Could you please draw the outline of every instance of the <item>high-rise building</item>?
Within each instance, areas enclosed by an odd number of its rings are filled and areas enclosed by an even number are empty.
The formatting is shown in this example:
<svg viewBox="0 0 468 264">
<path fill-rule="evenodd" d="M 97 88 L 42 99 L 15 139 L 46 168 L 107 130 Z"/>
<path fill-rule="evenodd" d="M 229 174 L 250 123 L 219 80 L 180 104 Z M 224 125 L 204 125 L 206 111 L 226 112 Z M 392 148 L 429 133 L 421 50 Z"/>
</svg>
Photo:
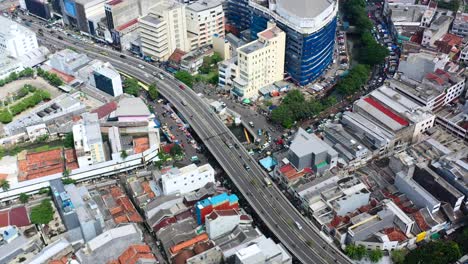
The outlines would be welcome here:
<svg viewBox="0 0 468 264">
<path fill-rule="evenodd" d="M 23 0 L 21 1 L 20 2 L 20 8 L 24 10 L 28 10 L 29 13 L 47 20 L 51 18 L 51 6 L 48 1 L 44 0 Z"/>
<path fill-rule="evenodd" d="M 73 130 L 74 146 L 78 162 L 80 168 L 87 167 L 91 166 L 91 165 L 105 161 L 105 158 L 103 144 L 100 128 L 99 121 L 97 114 L 93 113 L 83 113 L 82 118 L 77 124 L 73 125 Z"/>
<path fill-rule="evenodd" d="M 105 16 L 105 12 L 104 5 L 106 1 L 104 0 L 64 0 L 60 2 L 62 8 L 63 20 L 65 24 L 74 27 L 79 30 L 83 33 L 92 35 L 96 35 L 96 31 L 99 23 Z"/>
<path fill-rule="evenodd" d="M 120 37 L 117 33 L 120 28 L 125 26 L 132 22 L 137 20 L 140 15 L 138 4 L 138 0 L 112 0 L 105 3 L 105 12 L 107 28 L 111 34 L 114 43 L 120 43 Z"/>
<path fill-rule="evenodd" d="M 31 52 L 38 49 L 38 44 L 37 40 L 36 35 L 33 31 L 11 20 L 1 16 L 0 19 L 0 25 L 2 25 L 0 28 L 0 57 L 9 56 L 16 58 L 18 58 Z"/>
<path fill-rule="evenodd" d="M 333 56 L 338 8 L 338 1 L 318 0 L 278 0 L 274 1 L 256 0 L 252 0 L 248 2 L 252 10 L 251 33 L 250 36 L 253 38 L 261 31 L 265 29 L 269 20 L 275 21 L 278 27 L 286 33 L 287 39 L 286 43 L 285 70 L 296 83 L 300 85 L 306 85 L 321 76 L 322 74 L 333 61 Z"/>
<path fill-rule="evenodd" d="M 249 7 L 248 0 L 227 0 L 223 2 L 224 7 L 226 20 L 226 31 L 234 34 L 239 36 L 242 31 L 249 29 L 251 21 L 251 10 Z"/>
<path fill-rule="evenodd" d="M 122 85 L 122 81 L 119 73 L 108 64 L 104 64 L 103 66 L 98 68 L 93 71 L 94 83 L 96 88 L 107 93 L 108 94 L 114 96 L 120 96 L 123 92 Z"/>
<path fill-rule="evenodd" d="M 149 10 L 149 14 L 143 17 L 139 20 L 140 26 L 141 42 L 144 55 L 149 56 L 156 60 L 166 60 L 177 48 L 183 51 L 190 51 L 189 42 L 187 36 L 186 9 L 185 5 L 169 0 L 162 0 Z"/>
<path fill-rule="evenodd" d="M 283 79 L 286 37 L 285 33 L 274 24 L 270 24 L 268 28 L 258 34 L 258 39 L 238 48 L 237 51 L 238 55 L 238 64 L 236 77 L 233 82 L 233 88 L 232 92 L 238 99 L 257 97 L 259 89 L 275 82 Z"/>
<path fill-rule="evenodd" d="M 191 43 L 191 51 L 201 46 L 213 44 L 213 35 L 224 36 L 224 13 L 222 3 L 220 0 L 202 0 L 189 5 L 188 5 L 186 9 L 187 29 Z"/>
</svg>

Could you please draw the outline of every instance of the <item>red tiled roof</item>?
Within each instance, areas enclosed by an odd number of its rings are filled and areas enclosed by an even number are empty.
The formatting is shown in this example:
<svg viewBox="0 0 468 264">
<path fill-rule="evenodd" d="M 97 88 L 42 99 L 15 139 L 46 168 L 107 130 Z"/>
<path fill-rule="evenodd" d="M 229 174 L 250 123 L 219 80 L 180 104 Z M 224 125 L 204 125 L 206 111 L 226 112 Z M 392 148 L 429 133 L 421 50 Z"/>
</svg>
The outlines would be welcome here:
<svg viewBox="0 0 468 264">
<path fill-rule="evenodd" d="M 5 180 L 7 178 L 8 174 L 6 174 L 0 173 L 0 180 Z"/>
<path fill-rule="evenodd" d="M 116 5 L 124 1 L 122 0 L 112 0 L 108 2 L 107 3 L 107 4 L 112 5 Z"/>
<path fill-rule="evenodd" d="M 133 19 L 130 21 L 121 25 L 116 28 L 117 31 L 121 31 L 137 23 L 138 23 L 138 19 L 134 18 L 136 19 Z"/>
<path fill-rule="evenodd" d="M 407 121 L 401 117 L 391 111 L 391 110 L 384 106 L 379 103 L 373 99 L 369 97 L 364 98 L 364 102 L 365 101 L 392 119 L 400 124 L 400 125 L 407 126 L 409 125 L 408 121 Z"/>
<path fill-rule="evenodd" d="M 413 212 L 413 217 L 415 220 L 420 229 L 424 231 L 428 230 L 430 228 L 425 221 L 423 217 L 419 211 L 418 211 L 414 213 Z"/>
<path fill-rule="evenodd" d="M 98 114 L 98 118 L 100 119 L 107 116 L 111 113 L 117 109 L 117 102 L 113 101 L 99 107 L 99 108 L 93 110 L 92 113 L 96 113 Z"/>
<path fill-rule="evenodd" d="M 10 225 L 14 225 L 18 227 L 20 227 L 27 226 L 31 224 L 29 218 L 26 208 L 24 206 L 20 206 L 20 207 L 11 208 L 9 216 L 10 220 Z"/>
<path fill-rule="evenodd" d="M 72 76 L 62 72 L 56 69 L 51 69 L 50 72 L 53 73 L 54 73 L 61 79 L 66 83 L 68 83 L 72 82 L 75 78 Z"/>
<path fill-rule="evenodd" d="M 156 260 L 156 258 L 151 252 L 151 248 L 147 245 L 132 245 L 126 249 L 118 258 L 118 261 L 115 263 L 126 264 L 134 264 L 138 262 L 138 260 L 146 259 L 149 260 Z"/>
<path fill-rule="evenodd" d="M 187 53 L 177 48 L 170 56 L 168 59 L 168 61 L 175 62 L 173 63 L 179 64 L 181 60 L 181 58 Z"/>
<path fill-rule="evenodd" d="M 145 181 L 143 182 L 142 182 L 141 186 L 145 194 L 146 193 L 148 196 L 148 198 L 154 198 L 155 196 L 155 195 L 150 186 L 149 182 Z"/>
<path fill-rule="evenodd" d="M 0 227 L 5 227 L 9 225 L 9 210 L 4 210 L 6 211 L 0 211 Z"/>
<path fill-rule="evenodd" d="M 133 222 L 137 223 L 144 222 L 142 218 L 136 210 L 132 203 L 130 201 L 128 197 L 124 194 L 122 192 L 119 187 L 113 187 L 110 191 L 112 198 L 116 201 L 117 206 L 109 209 L 109 211 L 114 219 L 115 224 L 122 223 Z"/>
<path fill-rule="evenodd" d="M 397 241 L 401 242 L 407 240 L 407 238 L 406 236 L 400 229 L 396 228 L 386 228 L 388 229 L 384 229 L 384 232 L 388 237 L 390 241 Z"/>
<path fill-rule="evenodd" d="M 56 149 L 54 150 L 46 151 L 34 153 L 29 153 L 26 155 L 26 159 L 18 160 L 19 177 L 18 178 L 19 181 L 29 180 L 58 173 L 62 173 L 64 169 L 64 161 L 62 158 L 62 149 Z"/>
</svg>

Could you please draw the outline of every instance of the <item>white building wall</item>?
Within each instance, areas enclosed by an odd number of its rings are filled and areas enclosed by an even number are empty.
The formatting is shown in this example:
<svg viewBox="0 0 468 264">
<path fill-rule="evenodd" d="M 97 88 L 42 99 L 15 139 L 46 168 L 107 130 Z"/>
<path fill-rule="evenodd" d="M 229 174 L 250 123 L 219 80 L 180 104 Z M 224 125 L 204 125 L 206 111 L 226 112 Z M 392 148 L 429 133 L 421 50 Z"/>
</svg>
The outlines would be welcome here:
<svg viewBox="0 0 468 264">
<path fill-rule="evenodd" d="M 218 216 L 216 219 L 212 220 L 208 220 L 208 215 L 205 224 L 207 233 L 210 238 L 211 239 L 215 239 L 222 235 L 227 233 L 233 230 L 240 222 L 240 216 L 238 215 L 234 215 L 232 216 Z"/>
<path fill-rule="evenodd" d="M 200 11 L 192 9 L 190 5 L 187 8 L 186 14 L 187 22 L 187 31 L 195 35 L 195 39 L 192 43 L 191 50 L 193 50 L 199 47 L 206 45 L 213 44 L 213 35 L 216 34 L 220 37 L 224 37 L 224 13 L 221 1 L 215 0 L 202 0 L 201 3 L 207 1 L 209 5 L 213 2 L 217 2 L 217 5 L 213 4 L 213 8 L 208 8 Z M 194 5 L 200 5 L 198 2 Z"/>
<path fill-rule="evenodd" d="M 38 44 L 36 36 L 34 32 L 23 26 L 11 20 L 4 17 L 0 17 L 0 57 L 5 56 L 11 56 L 17 58 L 21 56 L 25 55 L 34 50 L 38 48 Z"/>
<path fill-rule="evenodd" d="M 194 164 L 192 164 L 180 169 L 177 174 L 167 173 L 161 176 L 163 191 L 165 195 L 176 193 L 184 194 L 201 188 L 210 182 L 215 182 L 214 173 L 214 169 L 208 164 L 203 165 L 198 167 Z"/>
<path fill-rule="evenodd" d="M 240 99 L 245 98 L 251 98 L 257 96 L 259 89 L 275 82 L 283 79 L 286 37 L 284 32 L 283 32 L 273 24 L 270 24 L 268 29 L 259 33 L 258 32 L 259 39 L 255 41 L 240 47 L 237 49 L 238 55 L 238 70 L 236 74 L 237 76 L 234 82 L 234 91 L 239 90 L 243 95 Z M 266 38 L 262 36 L 263 33 L 273 29 L 279 30 L 276 37 Z M 246 47 L 251 46 L 259 42 L 264 43 L 262 47 L 250 52 L 245 52 Z"/>
</svg>

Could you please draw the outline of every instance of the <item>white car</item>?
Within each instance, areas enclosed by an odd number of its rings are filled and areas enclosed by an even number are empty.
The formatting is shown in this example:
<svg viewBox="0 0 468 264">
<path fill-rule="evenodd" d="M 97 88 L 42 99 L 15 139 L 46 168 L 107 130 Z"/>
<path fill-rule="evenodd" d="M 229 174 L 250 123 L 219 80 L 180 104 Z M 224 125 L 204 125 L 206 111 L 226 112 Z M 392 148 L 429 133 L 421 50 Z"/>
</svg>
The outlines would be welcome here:
<svg viewBox="0 0 468 264">
<path fill-rule="evenodd" d="M 138 66 L 140 69 L 144 69 L 145 67 L 143 65 L 139 64 Z"/>
</svg>

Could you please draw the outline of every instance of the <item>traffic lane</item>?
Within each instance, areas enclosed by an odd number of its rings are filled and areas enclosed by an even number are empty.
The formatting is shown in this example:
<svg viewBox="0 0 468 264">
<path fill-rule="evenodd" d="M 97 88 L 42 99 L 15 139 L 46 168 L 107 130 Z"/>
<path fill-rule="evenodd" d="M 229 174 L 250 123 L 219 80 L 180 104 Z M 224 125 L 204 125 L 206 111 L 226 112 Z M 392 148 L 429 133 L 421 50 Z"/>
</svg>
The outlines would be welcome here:
<svg viewBox="0 0 468 264">
<path fill-rule="evenodd" d="M 254 198 L 258 200 L 261 204 L 264 200 L 268 203 L 268 207 L 272 207 L 274 210 L 269 212 L 269 216 L 273 218 L 275 225 L 281 224 L 282 225 L 286 224 L 287 225 L 293 225 L 297 221 L 294 216 L 288 215 L 286 219 L 286 215 L 280 212 L 287 212 L 289 211 L 280 205 L 282 211 L 279 211 L 277 204 L 274 199 L 269 199 L 275 196 L 271 193 L 272 187 L 265 187 L 265 184 L 261 182 L 260 184 L 255 184 L 255 186 L 249 185 L 256 189 L 257 193 L 258 193 L 265 199 L 258 199 L 259 196 L 254 196 Z M 309 242 L 301 235 L 303 234 L 299 233 L 297 228 L 293 227 L 291 229 L 303 244 L 307 244 Z M 310 248 L 316 255 L 319 260 L 324 263 L 328 263 L 329 261 L 324 259 L 319 253 L 312 248 Z M 251 176 L 251 173 L 247 171 L 245 175 Z M 293 248 L 298 246 L 298 244 L 292 244 Z M 238 152 L 234 153 L 233 152 L 233 156 L 237 156 Z M 250 179 L 254 179 L 253 177 L 249 177 Z M 276 229 L 280 228 L 276 225 Z"/>
<path fill-rule="evenodd" d="M 249 156 L 243 148 L 241 149 L 236 149 L 236 151 L 242 151 L 241 155 L 243 154 L 246 159 L 252 163 L 252 168 L 258 168 L 258 174 L 256 175 L 262 175 L 266 176 L 263 171 L 258 167 L 257 166 L 255 161 L 251 160 L 250 155 Z M 285 207 L 290 207 L 283 203 L 281 205 L 281 206 L 285 212 L 287 212 L 293 221 L 301 221 L 303 219 L 299 212 L 295 212 L 297 213 L 295 215 L 291 215 L 289 214 L 289 210 L 285 209 Z M 325 244 L 326 242 L 318 235 L 315 237 L 311 237 L 315 242 L 318 237 L 318 240 L 322 240 Z M 283 196 L 284 199 L 281 199 L 282 202 L 285 202 L 289 203 L 289 202 L 281 193 L 280 196 Z M 305 227 L 310 225 L 310 223 L 308 222 L 303 222 Z M 249 187 L 249 183 L 245 183 L 248 185 Z M 241 167 L 241 169 L 245 169 Z M 223 127 L 225 128 L 224 124 Z M 225 145 L 222 143 L 221 143 L 221 144 Z M 279 190 L 276 191 L 279 192 Z"/>
<path fill-rule="evenodd" d="M 142 74 L 141 73 L 133 72 L 134 75 L 136 73 L 138 75 Z M 204 117 L 213 118 L 207 115 Z M 144 79 L 144 77 L 142 76 L 139 77 Z M 217 123 L 216 121 L 215 124 Z M 101 55 L 100 57 L 102 57 Z M 137 68 L 136 70 L 138 70 Z M 229 162 L 228 160 L 227 162 Z M 293 251 L 295 251 L 294 249 Z M 261 205 L 261 202 L 260 203 Z"/>
<path fill-rule="evenodd" d="M 267 198 L 262 189 L 260 189 L 260 194 L 266 198 L 262 200 L 258 196 L 254 196 L 255 203 L 247 195 L 246 197 L 251 205 L 256 206 L 256 204 L 260 205 L 261 209 L 260 214 L 261 218 L 265 219 L 265 213 L 271 206 Z M 216 155 L 219 151 L 219 157 L 225 158 L 225 153 L 230 153 L 230 149 L 224 147 L 224 151 L 219 149 L 220 146 L 225 146 L 224 142 L 216 137 L 209 141 L 220 140 L 214 144 L 205 143 L 209 148 L 211 145 L 215 148 L 210 150 Z M 239 169 L 243 170 L 242 165 L 236 158 L 236 156 L 231 153 L 232 159 L 226 159 L 225 163 L 233 170 L 233 175 L 239 173 Z M 285 244 L 290 250 L 294 252 L 298 241 L 291 238 L 290 241 Z M 311 256 L 308 254 L 304 254 L 304 256 L 299 256 L 305 263 L 309 263 L 309 261 L 314 261 L 311 263 L 316 263 L 318 259 L 313 259 L 305 256 Z M 242 177 L 238 177 L 238 178 L 244 186 L 251 186 L 250 182 L 246 182 L 247 178 Z M 288 225 L 287 221 L 280 218 L 274 218 L 275 225 L 283 221 Z M 274 232 L 275 228 L 272 225 L 271 230 L 279 236 L 277 237 L 284 237 L 287 233 L 281 234 L 277 232 Z M 200 120 L 206 127 L 210 126 L 205 119 Z M 184 108 L 190 108 L 192 112 L 195 110 L 193 106 L 189 105 L 190 106 Z M 321 263 L 328 263 L 323 258 Z M 233 162 L 237 164 L 239 167 L 235 168 Z M 180 100 L 183 99 L 175 95 L 179 101 Z M 321 256 L 315 251 L 313 252 L 318 256 Z M 229 171 L 229 168 L 225 167 L 225 169 Z M 249 173 L 245 173 L 245 175 L 249 175 Z M 264 201 L 268 201 L 265 205 Z M 275 230 L 283 230 L 277 228 Z M 239 183 L 235 185 L 239 186 Z M 269 221 L 264 221 L 267 223 Z M 286 237 L 290 238 L 289 236 Z M 255 191 L 255 190 L 249 189 Z"/>
</svg>

